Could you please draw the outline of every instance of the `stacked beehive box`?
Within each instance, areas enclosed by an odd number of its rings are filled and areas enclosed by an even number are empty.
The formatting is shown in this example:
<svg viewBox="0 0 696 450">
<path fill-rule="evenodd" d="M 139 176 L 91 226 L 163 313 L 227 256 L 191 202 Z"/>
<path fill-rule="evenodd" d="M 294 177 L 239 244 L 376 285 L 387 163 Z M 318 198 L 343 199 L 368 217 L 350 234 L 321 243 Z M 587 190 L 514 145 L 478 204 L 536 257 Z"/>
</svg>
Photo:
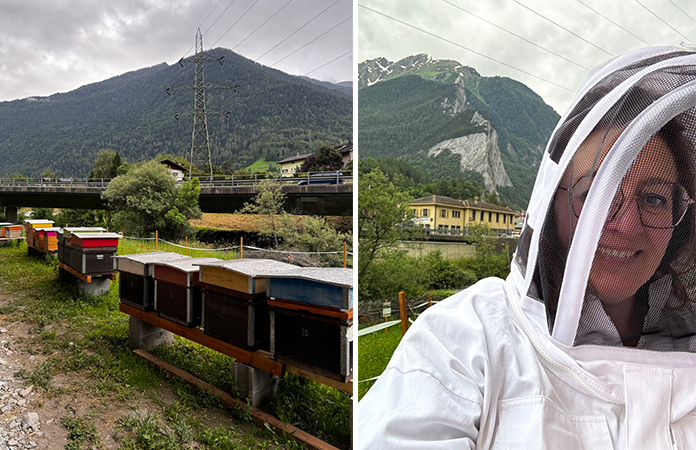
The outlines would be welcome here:
<svg viewBox="0 0 696 450">
<path fill-rule="evenodd" d="M 149 311 L 153 309 L 154 305 L 154 280 L 153 276 L 154 268 L 154 264 L 158 262 L 169 261 L 184 259 L 190 259 L 190 257 L 175 253 L 156 252 L 154 253 L 144 253 L 128 255 L 116 256 L 116 263 L 119 274 L 119 293 L 120 301 L 125 304 L 144 311 Z"/>
<path fill-rule="evenodd" d="M 42 219 L 34 219 L 30 220 L 24 220 L 24 228 L 26 241 L 28 246 L 35 249 L 39 249 L 43 251 L 39 241 L 39 235 L 36 231 L 36 228 L 44 228 L 53 227 L 54 222 L 50 220 Z"/>
<path fill-rule="evenodd" d="M 280 361 L 344 382 L 352 379 L 353 317 L 353 300 L 352 296 L 353 278 L 353 269 L 333 268 L 299 268 L 291 272 L 286 272 L 269 276 L 267 284 L 271 325 L 271 341 L 270 350 Z"/>
<path fill-rule="evenodd" d="M 34 239 L 35 247 L 48 253 L 52 253 L 58 251 L 58 234 L 62 229 L 58 227 L 34 227 Z"/>
<path fill-rule="evenodd" d="M 115 257 L 118 247 L 118 241 L 122 236 L 116 233 L 100 232 L 77 232 L 73 231 L 68 233 L 64 231 L 62 237 L 59 241 L 58 248 L 59 262 L 71 268 L 79 274 L 87 276 L 104 275 L 114 275 L 116 271 Z"/>
<path fill-rule="evenodd" d="M 270 337 L 270 318 L 267 306 L 267 292 L 266 277 L 272 273 L 280 273 L 296 269 L 293 265 L 266 259 L 238 259 L 200 264 L 200 279 L 202 290 L 202 322 L 205 334 L 209 335 L 236 346 L 250 350 L 260 349 L 268 349 Z"/>
<path fill-rule="evenodd" d="M 153 277 L 155 281 L 154 292 L 154 309 L 160 316 L 188 327 L 196 327 L 201 324 L 202 302 L 199 275 L 199 264 L 220 261 L 216 258 L 188 258 L 169 261 L 160 261 L 153 263 Z"/>
<path fill-rule="evenodd" d="M 2 222 L 0 225 L 0 238 L 7 239 L 21 239 L 22 235 L 22 229 L 23 229 L 22 225 L 17 225 L 7 222 Z"/>
</svg>

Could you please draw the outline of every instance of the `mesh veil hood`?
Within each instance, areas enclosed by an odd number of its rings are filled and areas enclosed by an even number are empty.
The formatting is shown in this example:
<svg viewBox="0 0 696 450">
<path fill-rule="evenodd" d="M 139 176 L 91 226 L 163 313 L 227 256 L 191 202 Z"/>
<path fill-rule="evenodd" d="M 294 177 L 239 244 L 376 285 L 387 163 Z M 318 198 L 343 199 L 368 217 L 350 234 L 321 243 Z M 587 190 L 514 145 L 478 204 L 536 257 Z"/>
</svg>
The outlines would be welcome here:
<svg viewBox="0 0 696 450">
<path fill-rule="evenodd" d="M 693 200 L 696 196 L 696 55 L 690 48 L 654 47 L 619 56 L 594 69 L 587 77 L 551 137 L 539 170 L 513 266 L 519 275 L 517 288 L 528 316 L 557 342 L 565 346 L 601 345 L 615 347 L 627 346 L 650 350 L 696 352 L 696 238 L 696 207 Z"/>
</svg>

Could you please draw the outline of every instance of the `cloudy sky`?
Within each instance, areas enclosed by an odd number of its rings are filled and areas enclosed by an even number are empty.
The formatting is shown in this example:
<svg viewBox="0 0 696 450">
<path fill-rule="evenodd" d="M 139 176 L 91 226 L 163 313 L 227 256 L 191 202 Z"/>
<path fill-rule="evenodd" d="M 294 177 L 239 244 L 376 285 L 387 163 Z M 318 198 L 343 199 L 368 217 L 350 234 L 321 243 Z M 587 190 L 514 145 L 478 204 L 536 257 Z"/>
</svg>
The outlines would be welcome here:
<svg viewBox="0 0 696 450">
<path fill-rule="evenodd" d="M 163 63 L 174 64 L 182 57 L 192 55 L 195 36 L 198 26 L 204 35 L 204 48 L 225 47 L 258 62 L 294 75 L 305 75 L 332 82 L 352 80 L 353 54 L 352 18 L 353 0 L 124 0 L 112 1 L 90 0 L 1 0 L 0 10 L 0 101 L 65 92 L 130 71 Z"/>
<path fill-rule="evenodd" d="M 438 59 L 451 59 L 472 67 L 485 76 L 506 76 L 527 84 L 559 113 L 563 113 L 571 101 L 573 93 L 592 67 L 616 55 L 650 45 L 678 45 L 682 42 L 696 42 L 696 3 L 685 0 L 457 0 L 356 0 L 358 5 L 358 62 L 382 56 L 393 62 L 412 54 L 425 53 Z"/>
</svg>

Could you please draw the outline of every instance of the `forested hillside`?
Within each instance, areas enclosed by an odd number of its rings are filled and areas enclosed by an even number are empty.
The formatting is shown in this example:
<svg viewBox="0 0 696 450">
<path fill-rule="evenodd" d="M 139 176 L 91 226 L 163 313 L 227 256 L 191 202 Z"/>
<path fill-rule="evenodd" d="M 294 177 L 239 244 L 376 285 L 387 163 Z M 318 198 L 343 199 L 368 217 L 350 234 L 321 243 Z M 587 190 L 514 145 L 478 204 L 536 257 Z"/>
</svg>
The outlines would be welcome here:
<svg viewBox="0 0 696 450">
<path fill-rule="evenodd" d="M 462 178 L 479 183 L 482 174 L 491 168 L 498 152 L 512 186 L 508 187 L 502 182 L 495 188 L 511 206 L 525 207 L 527 203 L 546 142 L 559 118 L 558 114 L 527 86 L 512 79 L 500 77 L 482 77 L 473 69 L 454 61 L 433 59 L 425 55 L 414 55 L 393 63 L 381 58 L 362 62 L 359 67 L 359 125 L 361 158 L 399 158 L 428 173 L 431 180 Z M 485 137 L 478 140 L 487 148 L 473 148 L 471 144 L 450 141 L 483 133 Z M 482 166 L 464 170 L 463 158 L 481 158 Z M 447 150 L 435 152 L 429 150 L 442 143 Z M 506 178 L 498 171 L 501 181 Z"/>
<path fill-rule="evenodd" d="M 83 177 L 87 175 L 98 151 L 107 148 L 119 152 L 123 160 L 134 162 L 146 160 L 164 152 L 177 156 L 188 156 L 191 144 L 192 118 L 181 115 L 179 122 L 173 116 L 193 109 L 193 91 L 167 93 L 165 89 L 194 84 L 193 65 L 162 64 L 125 74 L 66 93 L 0 103 L 0 177 L 18 173 L 35 177 L 48 167 L 59 176 Z M 237 95 L 231 90 L 211 90 L 207 92 L 206 105 L 208 111 L 229 112 L 229 116 L 208 116 L 208 123 L 214 164 L 220 165 L 229 159 L 235 169 L 243 168 L 262 157 L 269 161 L 276 161 L 290 155 L 315 151 L 323 145 L 335 145 L 352 139 L 352 97 L 343 86 L 326 87 L 321 84 L 265 67 L 225 49 L 214 49 L 208 53 L 217 57 L 224 56 L 223 65 L 208 62 L 205 66 L 205 82 L 231 86 L 239 85 Z"/>
</svg>

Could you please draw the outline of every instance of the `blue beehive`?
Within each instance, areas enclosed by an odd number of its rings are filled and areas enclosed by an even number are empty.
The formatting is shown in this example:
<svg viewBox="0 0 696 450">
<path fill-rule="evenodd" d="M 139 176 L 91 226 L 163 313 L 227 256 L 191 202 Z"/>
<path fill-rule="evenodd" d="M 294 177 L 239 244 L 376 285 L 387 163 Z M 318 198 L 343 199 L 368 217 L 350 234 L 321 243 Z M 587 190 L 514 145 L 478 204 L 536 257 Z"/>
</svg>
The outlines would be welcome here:
<svg viewBox="0 0 696 450">
<path fill-rule="evenodd" d="M 346 268 L 313 268 L 307 267 L 276 274 L 269 274 L 267 282 L 267 294 L 271 299 L 297 302 L 330 308 L 342 311 L 353 310 L 353 270 Z"/>
</svg>

